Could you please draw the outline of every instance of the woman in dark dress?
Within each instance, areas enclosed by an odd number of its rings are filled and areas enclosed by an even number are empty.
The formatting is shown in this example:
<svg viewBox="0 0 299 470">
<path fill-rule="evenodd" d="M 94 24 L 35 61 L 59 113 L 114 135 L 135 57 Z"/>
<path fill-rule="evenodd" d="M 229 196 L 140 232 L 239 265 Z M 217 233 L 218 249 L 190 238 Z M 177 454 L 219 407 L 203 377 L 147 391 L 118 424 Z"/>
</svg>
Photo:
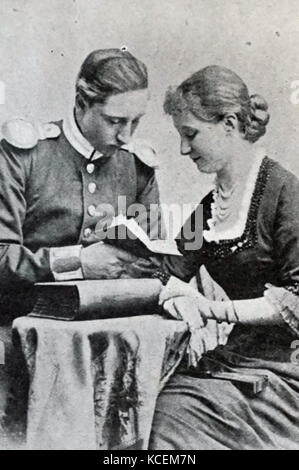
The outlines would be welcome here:
<svg viewBox="0 0 299 470">
<path fill-rule="evenodd" d="M 171 316 L 185 320 L 189 324 L 191 336 L 189 351 L 191 367 L 183 366 L 170 380 L 158 398 L 150 445 L 150 449 L 299 449 L 299 355 L 294 353 L 299 333 L 299 183 L 296 177 L 270 158 L 254 144 L 265 132 L 269 117 L 265 100 L 259 95 L 249 96 L 247 87 L 233 71 L 217 66 L 209 66 L 194 74 L 173 91 L 167 93 L 164 108 L 171 116 L 181 138 L 181 154 L 189 156 L 202 173 L 216 173 L 215 189 L 203 199 L 203 244 L 200 249 L 192 250 L 184 226 L 177 241 L 184 258 L 167 257 L 161 272 L 157 274 L 166 284 L 161 294 L 161 304 Z M 207 372 L 238 373 L 245 377 L 268 376 L 268 383 L 261 393 L 249 394 L 230 374 L 227 380 L 208 378 Z M 198 290 L 187 284 L 195 274 L 198 279 Z M 187 223 L 194 229 L 198 218 L 194 212 Z"/>
</svg>

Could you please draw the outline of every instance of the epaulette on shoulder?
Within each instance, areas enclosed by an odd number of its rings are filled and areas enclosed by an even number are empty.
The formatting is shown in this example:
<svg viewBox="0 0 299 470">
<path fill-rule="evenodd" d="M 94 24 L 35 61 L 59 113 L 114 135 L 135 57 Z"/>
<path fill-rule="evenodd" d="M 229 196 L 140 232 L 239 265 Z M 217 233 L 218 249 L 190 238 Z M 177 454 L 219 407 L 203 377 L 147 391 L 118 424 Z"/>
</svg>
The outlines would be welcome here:
<svg viewBox="0 0 299 470">
<path fill-rule="evenodd" d="M 155 151 L 153 147 L 148 143 L 142 140 L 136 140 L 132 141 L 121 148 L 135 155 L 146 165 L 155 169 L 159 167 L 159 162 Z"/>
<path fill-rule="evenodd" d="M 10 144 L 15 147 L 21 149 L 31 149 L 36 146 L 39 140 L 43 140 L 48 139 L 55 138 L 59 136 L 61 132 L 60 128 L 54 123 L 42 123 L 30 121 L 22 118 L 16 118 L 7 121 L 3 124 L 1 129 L 2 133 L 2 137 Z"/>
</svg>

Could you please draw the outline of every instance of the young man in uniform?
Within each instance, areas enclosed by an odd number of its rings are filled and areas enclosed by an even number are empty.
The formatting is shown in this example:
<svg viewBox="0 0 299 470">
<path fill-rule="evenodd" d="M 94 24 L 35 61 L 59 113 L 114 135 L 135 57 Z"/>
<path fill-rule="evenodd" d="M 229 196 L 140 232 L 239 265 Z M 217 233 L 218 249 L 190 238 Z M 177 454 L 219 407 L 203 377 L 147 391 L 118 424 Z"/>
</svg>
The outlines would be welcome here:
<svg viewBox="0 0 299 470">
<path fill-rule="evenodd" d="M 100 208 L 109 206 L 117 216 L 120 195 L 125 203 L 125 210 L 137 203 L 145 207 L 144 229 L 159 237 L 160 224 L 159 209 L 156 213 L 156 228 L 147 224 L 151 204 L 159 208 L 159 193 L 154 169 L 157 163 L 154 151 L 148 147 L 136 146 L 130 141 L 139 122 L 145 112 L 148 99 L 148 80 L 146 66 L 129 52 L 115 49 L 93 51 L 84 61 L 77 77 L 75 102 L 71 113 L 63 121 L 41 125 L 18 119 L 6 122 L 2 128 L 3 139 L 0 146 L 0 341 L 6 344 L 6 367 L 9 361 L 10 328 L 12 319 L 29 311 L 31 307 L 32 295 L 31 288 L 35 282 L 128 277 L 150 277 L 154 268 L 150 261 L 142 259 L 113 245 L 99 242 L 95 233 L 96 226 L 103 214 Z M 7 387 L 7 372 L 1 365 L 0 374 L 0 418 L 4 406 Z"/>
</svg>

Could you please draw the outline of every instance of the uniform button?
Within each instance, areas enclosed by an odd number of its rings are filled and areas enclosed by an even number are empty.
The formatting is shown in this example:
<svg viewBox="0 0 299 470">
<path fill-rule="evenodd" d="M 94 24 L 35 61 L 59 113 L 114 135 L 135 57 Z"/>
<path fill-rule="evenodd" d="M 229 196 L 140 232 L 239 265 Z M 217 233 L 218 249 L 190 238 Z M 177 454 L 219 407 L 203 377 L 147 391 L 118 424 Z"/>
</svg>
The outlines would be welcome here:
<svg viewBox="0 0 299 470">
<path fill-rule="evenodd" d="M 90 182 L 88 186 L 88 190 L 92 195 L 95 191 L 97 186 L 96 187 L 96 183 L 92 182 L 91 183 Z"/>
<path fill-rule="evenodd" d="M 90 228 L 86 228 L 84 231 L 84 236 L 87 238 L 91 235 L 92 231 Z"/>
<path fill-rule="evenodd" d="M 92 174 L 94 172 L 95 166 L 93 163 L 89 163 L 88 165 L 87 163 L 86 169 L 89 174 Z"/>
<path fill-rule="evenodd" d="M 88 208 L 88 214 L 93 217 L 94 215 L 95 217 L 96 211 L 96 207 L 94 205 L 90 205 Z"/>
</svg>

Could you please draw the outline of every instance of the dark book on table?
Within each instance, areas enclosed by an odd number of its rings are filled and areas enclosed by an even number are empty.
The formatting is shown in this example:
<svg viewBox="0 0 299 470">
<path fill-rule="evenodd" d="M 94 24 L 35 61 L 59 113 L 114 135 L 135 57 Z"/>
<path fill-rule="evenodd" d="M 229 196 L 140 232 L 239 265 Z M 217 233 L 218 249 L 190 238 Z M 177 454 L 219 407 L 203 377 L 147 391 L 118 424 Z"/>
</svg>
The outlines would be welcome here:
<svg viewBox="0 0 299 470">
<path fill-rule="evenodd" d="M 28 316 L 57 319 L 69 321 L 98 319 L 142 315 L 159 313 L 161 310 L 158 304 L 159 295 L 161 287 L 160 281 L 156 279 L 119 279 L 115 280 L 92 280 L 43 283 L 37 283 L 34 287 L 35 304 Z"/>
</svg>

